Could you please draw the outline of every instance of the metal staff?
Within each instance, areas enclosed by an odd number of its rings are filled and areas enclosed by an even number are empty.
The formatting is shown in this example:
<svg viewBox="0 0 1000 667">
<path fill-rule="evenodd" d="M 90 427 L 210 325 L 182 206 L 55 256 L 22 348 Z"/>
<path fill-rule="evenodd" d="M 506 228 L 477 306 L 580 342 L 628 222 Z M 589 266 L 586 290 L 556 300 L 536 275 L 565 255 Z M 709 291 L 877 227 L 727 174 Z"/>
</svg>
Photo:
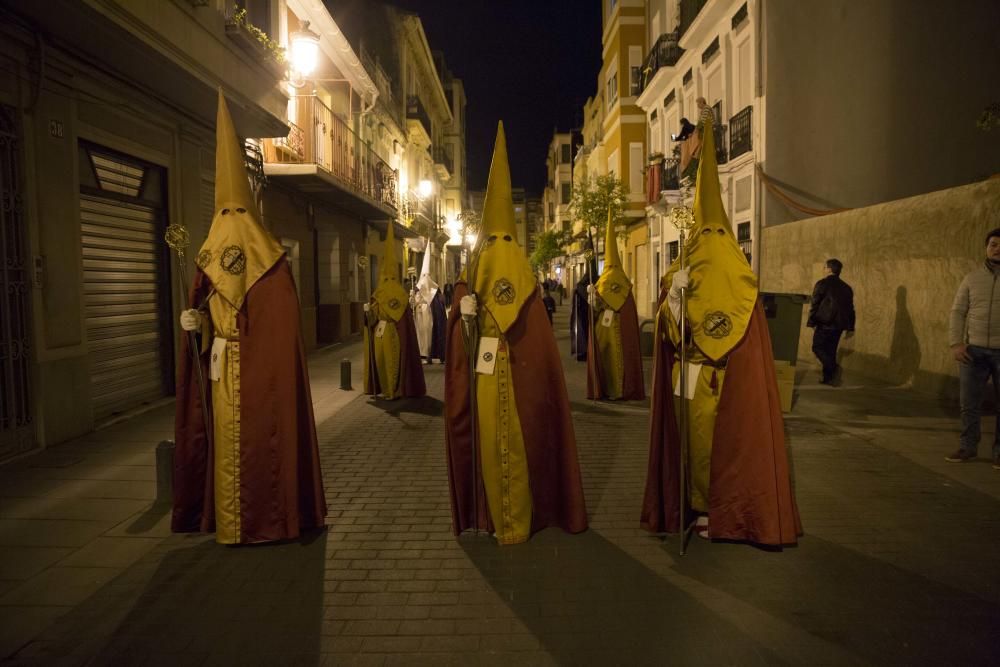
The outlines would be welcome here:
<svg viewBox="0 0 1000 667">
<path fill-rule="evenodd" d="M 463 327 L 463 338 L 468 356 L 469 374 L 469 391 L 471 426 L 472 431 L 471 448 L 473 502 L 474 534 L 478 537 L 479 533 L 478 482 L 479 469 L 478 464 L 478 452 L 479 442 L 476 386 L 477 382 L 475 366 L 478 356 L 479 330 L 478 323 L 478 296 L 474 290 L 477 269 L 483 239 L 479 238 L 468 265 L 468 295 L 476 298 L 477 306 L 477 316 L 467 316 L 462 313 Z"/>
<path fill-rule="evenodd" d="M 680 401 L 678 419 L 680 440 L 678 468 L 679 497 L 680 555 L 685 555 L 687 541 L 694 524 L 686 525 L 687 484 L 687 471 L 689 455 L 689 414 L 687 380 L 686 304 L 687 288 L 680 289 L 680 315 L 679 320 L 680 342 L 679 348 L 680 358 L 679 383 L 680 389 Z M 679 241 L 680 270 L 686 269 L 686 232 L 694 226 L 695 221 L 692 209 L 682 204 L 673 208 L 670 216 L 671 222 L 679 231 Z"/>
<path fill-rule="evenodd" d="M 186 260 L 185 251 L 190 243 L 190 239 L 187 229 L 181 224 L 172 224 L 167 227 L 165 234 L 165 240 L 168 246 L 175 251 L 179 269 L 177 273 L 178 283 L 182 294 L 188 294 L 188 289 L 185 283 L 186 269 Z M 210 423 L 207 404 L 207 392 L 195 331 L 187 331 L 189 347 L 199 387 L 199 394 L 206 434 L 206 442 L 211 448 L 213 441 L 213 429 Z M 214 286 L 209 294 L 199 307 L 199 312 L 203 309 L 215 291 Z"/>
</svg>

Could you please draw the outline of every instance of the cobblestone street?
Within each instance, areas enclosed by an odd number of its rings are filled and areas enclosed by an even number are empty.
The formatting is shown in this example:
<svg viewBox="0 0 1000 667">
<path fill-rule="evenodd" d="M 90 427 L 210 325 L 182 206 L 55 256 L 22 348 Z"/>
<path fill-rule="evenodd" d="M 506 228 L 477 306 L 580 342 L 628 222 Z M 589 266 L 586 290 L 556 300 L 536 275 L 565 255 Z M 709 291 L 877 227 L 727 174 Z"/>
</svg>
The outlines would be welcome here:
<svg viewBox="0 0 1000 667">
<path fill-rule="evenodd" d="M 360 387 L 360 344 L 314 354 L 311 365 L 330 528 L 296 543 L 233 548 L 216 545 L 211 536 L 169 535 L 166 509 L 153 507 L 153 448 L 171 433 L 172 404 L 0 469 L 0 660 L 14 664 L 198 665 L 202 664 L 471 665 L 599 664 L 766 665 L 789 664 L 996 664 L 1000 658 L 1000 574 L 990 566 L 1000 560 L 1000 475 L 985 460 L 959 465 L 942 461 L 956 440 L 957 410 L 893 387 L 849 377 L 840 389 L 816 385 L 813 370 L 800 370 L 797 403 L 787 422 L 797 496 L 806 534 L 798 547 L 779 552 L 692 539 L 687 556 L 678 557 L 678 539 L 653 536 L 638 528 L 647 454 L 647 406 L 585 401 L 585 366 L 564 356 L 591 527 L 578 537 L 547 529 L 522 546 L 499 548 L 488 536 L 451 535 L 442 419 L 443 365 L 425 366 L 428 397 L 384 403 L 336 388 L 340 358 L 352 358 L 356 389 Z M 557 312 L 556 331 L 565 332 L 568 306 Z M 566 335 L 559 333 L 560 350 L 568 350 Z"/>
</svg>

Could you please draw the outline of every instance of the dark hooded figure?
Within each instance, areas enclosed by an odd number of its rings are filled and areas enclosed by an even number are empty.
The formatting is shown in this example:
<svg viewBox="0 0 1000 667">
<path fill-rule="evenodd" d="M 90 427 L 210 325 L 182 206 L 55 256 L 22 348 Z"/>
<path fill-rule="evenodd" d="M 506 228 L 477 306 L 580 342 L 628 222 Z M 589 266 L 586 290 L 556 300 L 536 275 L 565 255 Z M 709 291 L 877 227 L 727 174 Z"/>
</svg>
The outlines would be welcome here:
<svg viewBox="0 0 1000 667">
<path fill-rule="evenodd" d="M 574 289 L 570 320 L 570 351 L 578 361 L 585 361 L 587 357 L 587 351 L 589 335 L 589 326 L 590 308 L 588 294 L 588 288 L 592 282 L 588 274 L 584 274 Z"/>
</svg>

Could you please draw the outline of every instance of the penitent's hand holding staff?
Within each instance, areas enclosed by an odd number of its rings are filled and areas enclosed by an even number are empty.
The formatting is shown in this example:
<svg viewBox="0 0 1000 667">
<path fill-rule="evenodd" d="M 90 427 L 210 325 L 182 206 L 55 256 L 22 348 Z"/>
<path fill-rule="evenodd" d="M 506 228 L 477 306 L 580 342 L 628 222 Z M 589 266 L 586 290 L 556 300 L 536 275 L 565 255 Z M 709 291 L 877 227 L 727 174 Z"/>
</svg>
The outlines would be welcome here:
<svg viewBox="0 0 1000 667">
<path fill-rule="evenodd" d="M 172 224 L 167 227 L 165 235 L 166 244 L 175 252 L 178 266 L 177 277 L 182 296 L 187 295 L 189 290 L 185 280 L 186 272 L 186 259 L 185 252 L 190 242 L 189 232 L 182 224 Z M 200 400 L 206 432 L 206 438 L 210 447 L 212 443 L 213 431 L 209 418 L 207 403 L 207 394 L 205 381 L 199 353 L 199 345 L 194 331 L 187 331 L 189 347 L 199 387 Z M 199 310 L 205 307 L 214 290 L 209 295 L 201 305 Z"/>
</svg>

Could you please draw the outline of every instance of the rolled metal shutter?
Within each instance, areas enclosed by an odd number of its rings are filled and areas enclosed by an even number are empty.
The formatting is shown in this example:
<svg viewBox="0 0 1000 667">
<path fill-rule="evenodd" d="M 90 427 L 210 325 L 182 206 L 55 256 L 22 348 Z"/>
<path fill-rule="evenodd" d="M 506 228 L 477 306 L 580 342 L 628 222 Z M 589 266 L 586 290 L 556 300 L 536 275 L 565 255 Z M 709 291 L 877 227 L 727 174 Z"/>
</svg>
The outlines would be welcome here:
<svg viewBox="0 0 1000 667">
<path fill-rule="evenodd" d="M 81 221 L 86 331 L 90 350 L 92 395 L 95 421 L 162 398 L 169 392 L 165 382 L 165 346 L 161 338 L 160 286 L 163 282 L 158 256 L 157 212 L 154 208 L 81 194 Z"/>
</svg>

